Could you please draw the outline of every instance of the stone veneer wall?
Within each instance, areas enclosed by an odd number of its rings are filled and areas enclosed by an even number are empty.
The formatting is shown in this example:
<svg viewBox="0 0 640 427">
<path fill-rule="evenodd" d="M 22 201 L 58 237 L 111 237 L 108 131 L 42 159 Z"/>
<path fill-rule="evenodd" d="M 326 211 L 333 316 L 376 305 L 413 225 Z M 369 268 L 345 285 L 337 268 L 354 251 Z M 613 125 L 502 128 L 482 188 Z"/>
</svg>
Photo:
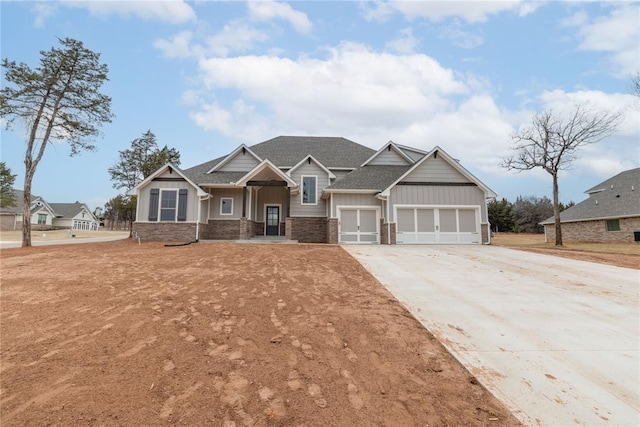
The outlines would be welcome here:
<svg viewBox="0 0 640 427">
<path fill-rule="evenodd" d="M 327 219 L 324 217 L 289 217 L 286 219 L 285 232 L 285 237 L 290 240 L 296 240 L 301 243 L 327 243 Z"/>
<path fill-rule="evenodd" d="M 148 223 L 134 222 L 132 231 L 134 236 L 138 236 L 143 241 L 182 241 L 187 242 L 195 240 L 196 230 L 196 223 L 176 223 L 158 222 Z"/>
<path fill-rule="evenodd" d="M 484 244 L 488 244 L 490 243 L 489 236 L 489 224 L 481 224 L 481 243 Z"/>
<path fill-rule="evenodd" d="M 606 220 L 598 220 L 562 223 L 562 233 L 563 241 L 603 242 L 634 242 L 634 231 L 640 231 L 640 217 L 635 217 L 631 218 L 619 218 L 620 227 L 620 231 L 607 231 L 606 224 Z M 545 225 L 545 236 L 547 241 L 551 242 L 555 242 L 555 225 Z"/>
<path fill-rule="evenodd" d="M 326 225 L 327 231 L 326 242 L 330 244 L 338 244 L 338 219 L 336 218 L 331 218 L 327 219 L 327 227 Z"/>
<path fill-rule="evenodd" d="M 241 232 L 240 231 L 240 220 L 209 220 L 207 224 L 202 224 L 200 230 L 200 239 L 207 240 L 236 240 L 240 239 Z"/>
</svg>

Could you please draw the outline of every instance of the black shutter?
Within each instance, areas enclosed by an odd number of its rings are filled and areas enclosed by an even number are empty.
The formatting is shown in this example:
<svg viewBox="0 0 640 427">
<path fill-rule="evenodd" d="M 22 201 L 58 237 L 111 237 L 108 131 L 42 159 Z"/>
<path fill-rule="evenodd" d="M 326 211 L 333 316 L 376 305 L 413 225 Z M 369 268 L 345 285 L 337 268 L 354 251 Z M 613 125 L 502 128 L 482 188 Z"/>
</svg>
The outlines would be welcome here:
<svg viewBox="0 0 640 427">
<path fill-rule="evenodd" d="M 187 213 L 187 202 L 188 190 L 186 189 L 180 189 L 179 192 L 178 205 L 178 209 L 177 220 L 180 221 L 186 221 Z"/>
<path fill-rule="evenodd" d="M 149 213 L 148 220 L 154 222 L 158 220 L 158 214 L 159 194 L 160 190 L 157 188 L 151 188 L 150 192 Z"/>
</svg>

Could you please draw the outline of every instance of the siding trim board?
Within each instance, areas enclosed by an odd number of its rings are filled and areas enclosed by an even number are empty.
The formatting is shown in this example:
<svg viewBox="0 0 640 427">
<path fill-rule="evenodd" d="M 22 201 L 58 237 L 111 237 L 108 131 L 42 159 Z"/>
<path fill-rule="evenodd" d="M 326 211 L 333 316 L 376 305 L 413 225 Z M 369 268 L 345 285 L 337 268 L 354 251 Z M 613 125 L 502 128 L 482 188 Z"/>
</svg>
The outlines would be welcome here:
<svg viewBox="0 0 640 427">
<path fill-rule="evenodd" d="M 458 186 L 456 187 L 463 186 L 470 186 L 477 187 L 478 185 L 472 182 L 419 182 L 405 181 L 401 181 L 395 185 L 403 185 L 426 186 Z"/>
</svg>

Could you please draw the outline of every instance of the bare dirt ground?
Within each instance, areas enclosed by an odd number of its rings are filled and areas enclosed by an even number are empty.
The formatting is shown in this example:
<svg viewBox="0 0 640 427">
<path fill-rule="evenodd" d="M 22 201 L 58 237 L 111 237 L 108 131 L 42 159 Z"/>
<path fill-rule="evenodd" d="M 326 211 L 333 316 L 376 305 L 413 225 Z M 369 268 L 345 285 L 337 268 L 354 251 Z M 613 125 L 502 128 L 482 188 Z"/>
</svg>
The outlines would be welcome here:
<svg viewBox="0 0 640 427">
<path fill-rule="evenodd" d="M 130 241 L 11 249 L 1 251 L 0 364 L 0 422 L 1 426 L 27 425 L 161 425 L 282 426 L 424 426 L 519 425 L 518 421 L 463 368 L 363 267 L 337 245 L 257 245 L 226 243 L 205 243 L 180 247 L 165 247 L 157 242 L 138 245 Z"/>
<path fill-rule="evenodd" d="M 618 266 L 635 269 L 640 269 L 640 244 L 632 243 L 593 243 L 567 242 L 561 247 L 556 247 L 552 242 L 548 243 L 544 243 L 544 235 L 540 234 L 513 234 L 505 233 L 495 235 L 492 239 L 492 245 L 503 246 L 523 250 L 574 259 Z"/>
</svg>

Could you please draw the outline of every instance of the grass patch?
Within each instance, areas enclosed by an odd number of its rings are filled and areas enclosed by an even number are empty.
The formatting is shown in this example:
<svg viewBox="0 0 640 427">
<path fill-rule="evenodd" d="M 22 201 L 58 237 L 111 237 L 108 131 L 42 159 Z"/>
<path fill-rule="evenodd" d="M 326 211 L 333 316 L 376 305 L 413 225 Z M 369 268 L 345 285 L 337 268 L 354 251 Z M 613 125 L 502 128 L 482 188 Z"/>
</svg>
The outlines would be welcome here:
<svg viewBox="0 0 640 427">
<path fill-rule="evenodd" d="M 621 254 L 634 255 L 640 255 L 640 244 L 631 242 L 627 243 L 623 242 L 605 242 L 601 243 L 589 242 L 565 242 L 563 246 L 559 247 L 552 242 L 544 242 L 544 234 L 525 234 L 502 233 L 496 234 L 492 237 L 492 244 L 499 246 L 511 247 L 524 249 L 528 248 L 535 249 L 553 249 L 579 251 L 595 253 Z"/>
</svg>

